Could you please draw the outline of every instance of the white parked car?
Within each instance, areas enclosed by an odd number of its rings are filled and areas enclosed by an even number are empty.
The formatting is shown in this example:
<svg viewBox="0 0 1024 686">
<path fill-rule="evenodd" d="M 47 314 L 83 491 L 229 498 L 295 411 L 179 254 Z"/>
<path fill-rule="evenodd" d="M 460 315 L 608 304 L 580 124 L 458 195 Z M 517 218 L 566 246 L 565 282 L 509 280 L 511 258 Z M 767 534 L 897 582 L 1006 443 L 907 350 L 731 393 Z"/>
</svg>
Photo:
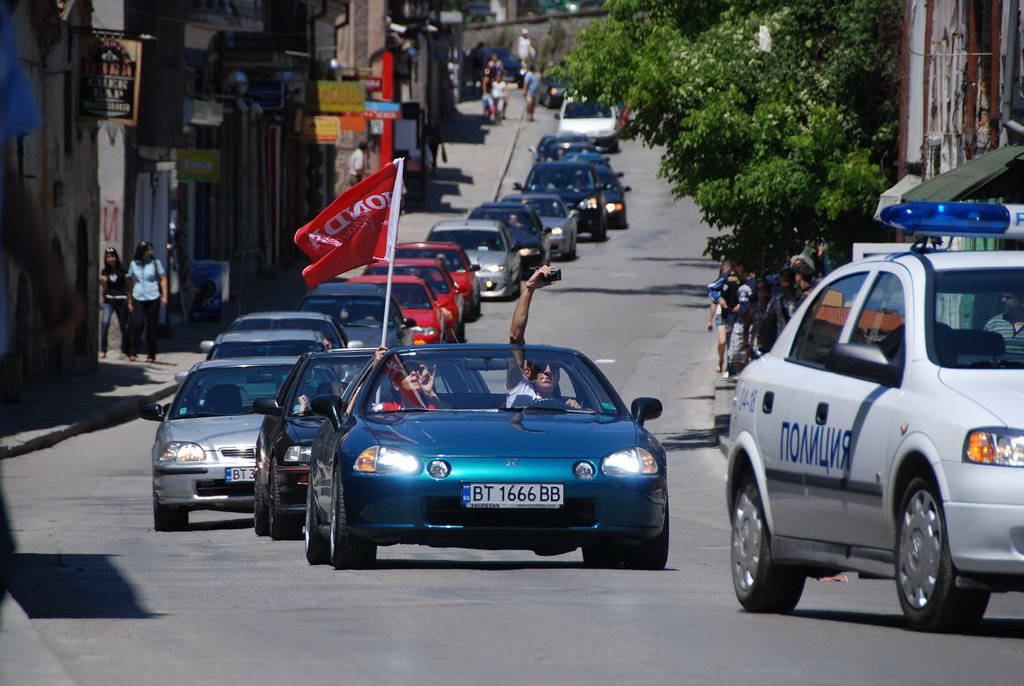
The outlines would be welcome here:
<svg viewBox="0 0 1024 686">
<path fill-rule="evenodd" d="M 866 259 L 836 269 L 809 295 L 766 356 L 752 363 L 738 378 L 731 415 L 727 499 L 732 522 L 732 577 L 739 602 L 749 611 L 788 612 L 798 604 L 806 578 L 850 569 L 867 578 L 894 578 L 900 604 L 912 628 L 932 631 L 965 629 L 981 620 L 992 592 L 1024 590 L 1024 252 L 942 252 L 922 250 Z M 910 233 L 928 231 L 929 222 L 949 222 L 937 214 L 958 214 L 961 204 L 911 203 L 883 212 L 883 218 Z M 954 224 L 990 237 L 1000 227 L 982 208 L 1004 207 L 972 204 Z"/>
<path fill-rule="evenodd" d="M 558 133 L 576 133 L 585 135 L 602 152 L 619 152 L 619 126 L 618 111 L 616 107 L 608 106 L 589 101 L 566 99 L 563 103 L 559 113 Z"/>
</svg>

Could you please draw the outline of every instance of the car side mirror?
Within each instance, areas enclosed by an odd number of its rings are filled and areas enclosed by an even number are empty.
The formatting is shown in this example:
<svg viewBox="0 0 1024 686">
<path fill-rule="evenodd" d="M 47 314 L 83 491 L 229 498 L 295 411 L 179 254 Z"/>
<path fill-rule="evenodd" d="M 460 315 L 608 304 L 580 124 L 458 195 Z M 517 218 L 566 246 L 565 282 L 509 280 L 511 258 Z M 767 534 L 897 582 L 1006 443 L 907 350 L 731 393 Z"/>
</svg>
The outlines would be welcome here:
<svg viewBox="0 0 1024 686">
<path fill-rule="evenodd" d="M 615 173 L 617 178 L 621 178 L 624 177 L 624 172 L 620 171 Z"/>
<path fill-rule="evenodd" d="M 174 374 L 174 379 L 176 383 L 180 384 L 184 382 L 187 377 L 189 373 L 188 371 L 179 371 Z"/>
<path fill-rule="evenodd" d="M 523 190 L 523 186 L 522 183 L 518 182 L 514 182 L 512 187 L 516 190 L 521 191 Z"/>
<path fill-rule="evenodd" d="M 403 322 L 405 327 L 407 328 L 411 328 L 417 326 L 417 323 L 414 319 L 410 318 L 405 318 Z"/>
<path fill-rule="evenodd" d="M 472 272 L 476 272 L 481 270 L 481 265 L 477 264 L 473 264 L 469 267 Z"/>
<path fill-rule="evenodd" d="M 313 398 L 311 405 L 314 414 L 325 418 L 330 422 L 336 431 L 341 425 L 341 418 L 343 413 L 340 397 L 333 395 L 318 395 Z"/>
<path fill-rule="evenodd" d="M 280 417 L 283 413 L 282 409 L 276 399 L 272 398 L 259 398 L 253 401 L 252 409 L 256 413 L 268 416 L 273 416 Z"/>
<path fill-rule="evenodd" d="M 663 409 L 662 403 L 658 399 L 649 397 L 641 397 L 633 400 L 630 410 L 637 423 L 642 426 L 647 420 L 656 419 L 662 415 Z"/>
<path fill-rule="evenodd" d="M 560 115 L 560 113 L 555 113 L 554 116 L 555 119 L 558 120 L 561 118 Z"/>
<path fill-rule="evenodd" d="M 826 370 L 891 387 L 899 386 L 902 378 L 902 365 L 889 360 L 878 346 L 867 343 L 851 343 L 836 343 L 829 352 L 825 362 Z"/>
<path fill-rule="evenodd" d="M 205 340 L 200 343 L 199 349 L 201 353 L 207 354 L 213 349 L 214 345 L 214 341 L 210 340 Z"/>
<path fill-rule="evenodd" d="M 166 414 L 163 406 L 158 403 L 151 403 L 141 406 L 139 409 L 139 415 L 142 419 L 160 422 L 165 418 Z"/>
<path fill-rule="evenodd" d="M 528 151 L 535 154 L 537 151 L 536 147 L 530 146 L 532 147 L 528 147 Z"/>
<path fill-rule="evenodd" d="M 623 187 L 623 192 L 629 192 L 632 190 L 630 185 L 629 187 L 628 185 Z"/>
</svg>

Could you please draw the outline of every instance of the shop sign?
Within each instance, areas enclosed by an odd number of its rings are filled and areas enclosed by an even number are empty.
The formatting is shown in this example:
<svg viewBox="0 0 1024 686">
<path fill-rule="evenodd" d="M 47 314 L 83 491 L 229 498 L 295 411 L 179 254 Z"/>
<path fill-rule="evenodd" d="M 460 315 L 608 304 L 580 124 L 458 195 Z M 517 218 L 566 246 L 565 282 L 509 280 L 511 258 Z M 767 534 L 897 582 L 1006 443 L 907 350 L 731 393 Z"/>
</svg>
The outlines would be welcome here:
<svg viewBox="0 0 1024 686">
<path fill-rule="evenodd" d="M 335 116 L 314 116 L 305 118 L 304 127 L 304 136 L 307 141 L 314 142 L 320 144 L 333 144 L 337 142 L 340 136 L 341 127 L 339 117 Z"/>
<path fill-rule="evenodd" d="M 364 111 L 365 91 L 361 82 L 357 81 L 316 81 L 317 99 L 317 112 L 327 114 L 343 114 L 348 113 L 359 114 Z"/>
<path fill-rule="evenodd" d="M 179 181 L 190 181 L 212 183 L 220 182 L 221 168 L 220 151 L 212 149 L 179 149 L 177 159 L 177 176 Z"/>
<path fill-rule="evenodd" d="M 401 104 L 397 103 L 380 101 L 366 101 L 363 116 L 368 119 L 396 120 L 401 118 Z"/>
<path fill-rule="evenodd" d="M 79 39 L 76 118 L 81 121 L 107 120 L 133 126 L 137 125 L 141 66 L 141 41 L 128 39 L 83 35 Z"/>
</svg>

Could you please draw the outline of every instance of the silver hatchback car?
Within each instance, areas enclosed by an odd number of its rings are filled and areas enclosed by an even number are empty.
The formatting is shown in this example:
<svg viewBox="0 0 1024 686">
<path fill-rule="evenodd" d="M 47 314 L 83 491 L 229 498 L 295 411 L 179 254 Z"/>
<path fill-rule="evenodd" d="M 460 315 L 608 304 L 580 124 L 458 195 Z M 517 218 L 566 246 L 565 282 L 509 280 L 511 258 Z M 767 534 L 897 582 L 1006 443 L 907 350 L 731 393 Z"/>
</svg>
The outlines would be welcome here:
<svg viewBox="0 0 1024 686">
<path fill-rule="evenodd" d="M 160 422 L 152 448 L 152 456 L 154 528 L 158 531 L 180 530 L 188 526 L 188 512 L 194 510 L 218 510 L 236 512 L 252 512 L 254 499 L 255 447 L 264 416 L 253 413 L 253 401 L 263 398 L 275 398 L 282 383 L 295 365 L 296 356 L 210 360 L 197 364 L 189 371 L 170 405 L 149 404 L 140 409 L 141 418 Z"/>
</svg>

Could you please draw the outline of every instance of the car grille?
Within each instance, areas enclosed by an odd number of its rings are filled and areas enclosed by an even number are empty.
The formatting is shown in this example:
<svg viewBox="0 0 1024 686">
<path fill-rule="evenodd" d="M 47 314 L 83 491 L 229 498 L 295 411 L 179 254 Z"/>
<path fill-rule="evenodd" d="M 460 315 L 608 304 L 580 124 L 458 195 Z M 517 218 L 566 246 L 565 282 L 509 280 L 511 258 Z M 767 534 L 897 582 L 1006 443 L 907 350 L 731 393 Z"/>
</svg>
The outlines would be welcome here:
<svg viewBox="0 0 1024 686">
<path fill-rule="evenodd" d="M 224 448 L 219 451 L 222 456 L 226 458 L 238 458 L 254 460 L 255 458 L 255 448 L 242 448 L 237 447 L 233 448 Z"/>
<path fill-rule="evenodd" d="M 425 521 L 428 525 L 447 526 L 459 526 L 469 528 L 556 528 L 593 526 L 596 522 L 596 508 L 594 500 L 568 498 L 562 508 L 554 509 L 488 509 L 465 508 L 460 498 L 427 498 Z"/>
<path fill-rule="evenodd" d="M 254 493 L 254 483 L 250 481 L 248 482 L 228 483 L 223 479 L 216 479 L 212 480 L 202 480 L 196 482 L 196 491 L 197 495 L 206 497 L 219 496 L 252 496 Z"/>
</svg>

